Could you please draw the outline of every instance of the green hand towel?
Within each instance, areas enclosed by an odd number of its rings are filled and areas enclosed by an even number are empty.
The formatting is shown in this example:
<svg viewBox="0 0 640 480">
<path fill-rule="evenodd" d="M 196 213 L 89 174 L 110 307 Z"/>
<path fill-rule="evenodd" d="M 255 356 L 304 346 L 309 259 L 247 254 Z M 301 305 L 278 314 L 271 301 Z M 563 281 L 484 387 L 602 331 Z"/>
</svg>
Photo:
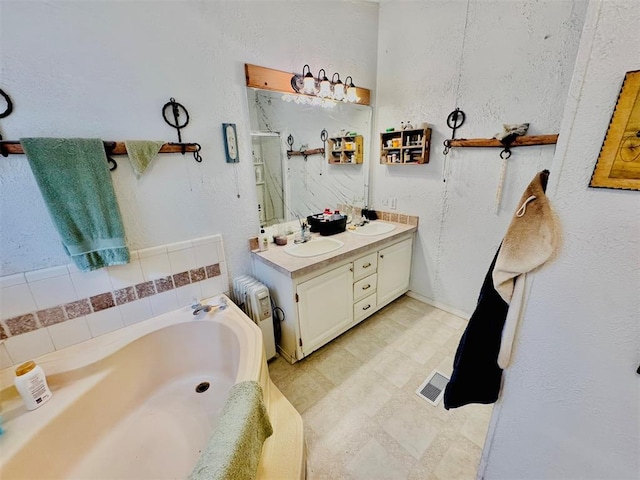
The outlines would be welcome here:
<svg viewBox="0 0 640 480">
<path fill-rule="evenodd" d="M 99 139 L 24 138 L 20 140 L 53 222 L 59 232 L 64 248 L 79 269 L 83 271 L 93 270 L 110 265 L 125 264 L 129 262 L 129 252 L 124 239 L 124 230 L 109 171 L 103 142 Z"/>
<path fill-rule="evenodd" d="M 164 144 L 163 141 L 131 140 L 126 140 L 125 144 L 127 152 L 137 178 L 139 178 L 145 172 Z"/>
<path fill-rule="evenodd" d="M 234 385 L 231 389 L 230 394 L 219 419 L 216 428 L 208 442 L 207 446 L 188 479 L 190 480 L 247 480 L 256 478 L 263 443 L 273 432 L 266 409 L 262 400 L 262 391 L 260 385 L 254 381 L 245 381 Z"/>
</svg>

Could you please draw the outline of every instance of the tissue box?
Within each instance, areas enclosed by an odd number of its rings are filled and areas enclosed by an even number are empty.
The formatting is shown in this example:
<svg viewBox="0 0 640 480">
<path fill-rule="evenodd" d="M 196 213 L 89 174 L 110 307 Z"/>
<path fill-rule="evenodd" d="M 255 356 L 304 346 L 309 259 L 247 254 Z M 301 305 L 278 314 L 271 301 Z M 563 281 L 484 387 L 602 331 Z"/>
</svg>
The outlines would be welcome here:
<svg viewBox="0 0 640 480">
<path fill-rule="evenodd" d="M 340 219 L 325 220 L 323 214 L 315 214 L 307 217 L 307 221 L 310 227 L 310 231 L 313 233 L 319 233 L 323 236 L 327 236 L 340 233 L 346 231 L 347 215 L 340 215 Z"/>
</svg>

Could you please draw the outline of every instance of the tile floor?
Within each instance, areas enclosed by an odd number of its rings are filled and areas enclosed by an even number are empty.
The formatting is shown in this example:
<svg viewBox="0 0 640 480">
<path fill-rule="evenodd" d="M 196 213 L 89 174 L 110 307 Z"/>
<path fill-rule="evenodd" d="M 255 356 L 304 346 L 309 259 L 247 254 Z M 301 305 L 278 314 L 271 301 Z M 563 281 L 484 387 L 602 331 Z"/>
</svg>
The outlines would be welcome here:
<svg viewBox="0 0 640 480">
<path fill-rule="evenodd" d="M 404 295 L 371 317 L 303 360 L 292 365 L 279 357 L 269 363 L 270 373 L 274 382 L 303 416 L 308 450 L 308 473 L 310 479 L 372 479 L 474 480 L 492 408 L 485 405 L 471 405 L 448 411 L 440 404 L 434 407 L 416 395 L 415 391 L 434 369 L 450 375 L 454 354 L 467 321 Z"/>
</svg>

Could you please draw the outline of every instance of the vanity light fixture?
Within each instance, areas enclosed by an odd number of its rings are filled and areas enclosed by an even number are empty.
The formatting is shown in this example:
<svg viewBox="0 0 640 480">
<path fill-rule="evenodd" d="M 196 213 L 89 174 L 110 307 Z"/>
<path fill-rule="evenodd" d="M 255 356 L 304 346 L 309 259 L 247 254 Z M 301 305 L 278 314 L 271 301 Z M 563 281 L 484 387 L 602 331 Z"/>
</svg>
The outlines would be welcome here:
<svg viewBox="0 0 640 480">
<path fill-rule="evenodd" d="M 331 83 L 327 77 L 326 78 L 326 73 L 324 69 L 320 69 L 318 76 L 319 83 L 320 87 L 317 95 L 322 98 L 332 98 Z"/>
<path fill-rule="evenodd" d="M 358 89 L 353 83 L 352 77 L 348 76 L 343 83 L 338 72 L 333 74 L 331 81 L 327 78 L 325 69 L 320 69 L 316 79 L 312 76 L 309 64 L 305 64 L 302 71 L 302 75 L 296 74 L 292 75 L 290 83 L 292 88 L 296 93 L 327 100 L 331 100 L 354 103 L 361 101 L 357 94 Z"/>
<path fill-rule="evenodd" d="M 317 92 L 315 84 L 315 79 L 311 73 L 310 68 L 307 63 L 303 68 L 303 93 L 310 95 L 315 95 Z M 307 73 L 305 75 L 305 68 L 307 69 Z"/>
<path fill-rule="evenodd" d="M 357 89 L 355 85 L 353 84 L 353 80 L 351 76 L 347 76 L 345 80 L 345 84 L 347 88 L 346 91 L 346 101 L 351 102 L 356 102 L 360 99 L 357 95 Z"/>
<path fill-rule="evenodd" d="M 337 101 L 342 101 L 345 97 L 344 84 L 341 82 L 339 73 L 337 72 L 332 75 L 333 91 L 333 99 Z M 337 75 L 337 81 L 334 80 Z"/>
</svg>

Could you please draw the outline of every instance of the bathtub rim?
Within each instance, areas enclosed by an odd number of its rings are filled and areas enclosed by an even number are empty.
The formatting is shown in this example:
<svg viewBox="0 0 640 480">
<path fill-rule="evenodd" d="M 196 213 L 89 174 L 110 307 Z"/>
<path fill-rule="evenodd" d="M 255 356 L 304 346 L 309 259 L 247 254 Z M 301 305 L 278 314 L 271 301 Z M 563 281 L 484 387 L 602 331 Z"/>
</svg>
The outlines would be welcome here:
<svg viewBox="0 0 640 480">
<path fill-rule="evenodd" d="M 242 352 L 239 358 L 235 383 L 245 380 L 253 380 L 260 381 L 262 372 L 262 359 L 264 351 L 260 329 L 225 295 L 217 295 L 203 301 L 215 305 L 224 297 L 227 301 L 228 307 L 223 312 L 216 308 L 195 318 L 190 307 L 184 307 L 143 321 L 32 359 L 42 367 L 46 375 L 52 375 L 86 367 L 116 353 L 123 348 L 141 338 L 164 328 L 180 324 L 210 322 L 219 323 L 231 329 L 238 338 Z M 7 403 L 11 410 L 18 408 L 21 413 L 16 417 L 5 422 L 6 431 L 0 438 L 0 475 L 2 471 L 1 465 L 6 465 L 22 448 L 26 448 L 33 437 L 52 420 L 64 411 L 85 392 L 92 388 L 109 373 L 109 369 L 75 383 L 72 387 L 53 391 L 53 398 L 43 406 L 33 411 L 27 411 L 21 399 L 15 396 Z M 13 381 L 17 364 L 0 371 L 0 390 L 15 388 Z"/>
</svg>

